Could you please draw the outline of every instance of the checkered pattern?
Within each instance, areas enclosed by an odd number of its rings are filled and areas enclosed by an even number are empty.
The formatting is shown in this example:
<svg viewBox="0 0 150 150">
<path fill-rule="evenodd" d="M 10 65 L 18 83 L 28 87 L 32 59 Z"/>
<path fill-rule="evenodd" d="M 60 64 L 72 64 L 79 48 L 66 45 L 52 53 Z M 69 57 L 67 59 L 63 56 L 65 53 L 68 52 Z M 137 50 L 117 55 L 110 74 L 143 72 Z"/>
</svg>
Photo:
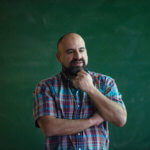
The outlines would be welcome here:
<svg viewBox="0 0 150 150">
<path fill-rule="evenodd" d="M 36 87 L 34 93 L 34 103 L 33 114 L 36 126 L 38 127 L 37 120 L 40 117 L 47 115 L 53 116 L 57 118 L 68 119 L 79 119 L 88 118 L 92 116 L 96 110 L 96 108 L 87 93 L 80 90 L 74 88 L 72 83 L 66 76 L 63 72 L 61 72 L 55 76 L 41 81 Z M 109 141 L 108 124 L 107 120 L 98 126 L 94 126 L 83 131 L 79 133 L 71 135 L 59 136 L 46 137 L 45 148 L 47 150 L 70 150 L 74 149 L 87 150 L 107 150 L 109 146 Z M 88 71 L 89 75 L 90 74 L 93 80 L 94 85 L 106 96 L 111 100 L 121 104 L 124 108 L 125 107 L 121 97 L 121 95 L 118 91 L 117 87 L 114 80 L 110 77 L 102 74 Z"/>
</svg>

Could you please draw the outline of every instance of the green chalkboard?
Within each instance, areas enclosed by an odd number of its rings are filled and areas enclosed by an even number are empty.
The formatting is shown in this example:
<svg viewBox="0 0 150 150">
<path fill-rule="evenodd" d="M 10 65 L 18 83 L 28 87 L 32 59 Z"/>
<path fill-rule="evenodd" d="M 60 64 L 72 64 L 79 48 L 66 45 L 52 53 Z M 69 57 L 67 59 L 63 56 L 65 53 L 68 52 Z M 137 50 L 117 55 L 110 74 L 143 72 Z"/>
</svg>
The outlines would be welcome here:
<svg viewBox="0 0 150 150">
<path fill-rule="evenodd" d="M 126 125 L 122 128 L 118 128 L 110 124 L 110 150 L 150 150 L 150 118 L 149 120 L 150 106 L 150 56 L 150 1 L 146 0 L 100 0 L 93 1 L 89 0 L 47 0 L 43 1 L 27 0 L 10 0 L 1 0 L 0 3 L 0 95 L 1 99 L 0 104 L 0 150 L 42 150 L 44 146 L 44 137 L 40 129 L 35 128 L 32 114 L 33 102 L 32 93 L 38 81 L 58 73 L 62 68 L 55 58 L 56 50 L 56 44 L 59 37 L 63 34 L 69 32 L 76 32 L 82 35 L 86 42 L 89 56 L 89 70 L 103 73 L 109 75 L 115 79 L 126 105 L 128 113 L 128 120 Z"/>
</svg>

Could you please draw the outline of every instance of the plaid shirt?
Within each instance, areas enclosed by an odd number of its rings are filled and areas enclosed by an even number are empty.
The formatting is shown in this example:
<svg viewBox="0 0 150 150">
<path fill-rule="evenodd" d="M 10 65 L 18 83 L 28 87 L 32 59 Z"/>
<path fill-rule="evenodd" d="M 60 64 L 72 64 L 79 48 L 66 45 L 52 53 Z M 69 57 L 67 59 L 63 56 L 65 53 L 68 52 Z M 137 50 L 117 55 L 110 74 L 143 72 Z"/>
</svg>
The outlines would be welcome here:
<svg viewBox="0 0 150 150">
<path fill-rule="evenodd" d="M 72 83 L 66 76 L 62 71 L 60 73 L 53 77 L 43 80 L 39 83 L 35 89 L 34 94 L 34 103 L 33 114 L 36 126 L 38 127 L 37 120 L 40 117 L 47 115 L 53 116 L 57 118 L 70 119 L 82 119 L 91 117 L 95 113 L 96 109 L 93 102 L 87 94 L 86 92 L 74 88 Z M 45 148 L 47 150 L 73 150 L 71 149 L 80 150 L 108 150 L 109 144 L 109 140 L 108 123 L 109 122 L 105 121 L 98 126 L 94 126 L 87 129 L 79 133 L 71 135 L 57 136 L 46 137 Z M 110 77 L 102 74 L 88 71 L 89 75 L 90 74 L 93 80 L 94 86 L 98 88 L 100 92 L 109 98 L 109 99 L 121 104 L 124 108 L 125 107 L 123 102 L 121 98 L 121 94 L 119 93 L 116 85 L 114 80 Z"/>
</svg>

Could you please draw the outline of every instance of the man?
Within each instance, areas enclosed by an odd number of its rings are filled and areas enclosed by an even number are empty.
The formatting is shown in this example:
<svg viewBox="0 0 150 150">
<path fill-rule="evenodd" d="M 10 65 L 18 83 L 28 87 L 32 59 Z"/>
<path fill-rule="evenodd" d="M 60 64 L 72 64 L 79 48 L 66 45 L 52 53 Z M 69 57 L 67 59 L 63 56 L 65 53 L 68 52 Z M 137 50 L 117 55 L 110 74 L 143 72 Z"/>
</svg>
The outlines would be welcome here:
<svg viewBox="0 0 150 150">
<path fill-rule="evenodd" d="M 46 137 L 45 148 L 47 150 L 73 150 L 71 149 L 80 150 L 108 150 L 109 145 L 108 122 L 120 127 L 124 126 L 126 122 L 127 117 L 127 113 L 123 102 L 119 93 L 116 85 L 114 80 L 110 77 L 99 73 L 92 72 L 87 70 L 88 58 L 85 43 L 81 36 L 75 33 L 68 33 L 61 37 L 58 42 L 58 50 L 56 55 L 58 60 L 62 66 L 62 72 L 50 78 L 40 81 L 35 90 L 34 111 L 34 119 L 37 127 L 40 127 L 43 133 Z"/>
</svg>

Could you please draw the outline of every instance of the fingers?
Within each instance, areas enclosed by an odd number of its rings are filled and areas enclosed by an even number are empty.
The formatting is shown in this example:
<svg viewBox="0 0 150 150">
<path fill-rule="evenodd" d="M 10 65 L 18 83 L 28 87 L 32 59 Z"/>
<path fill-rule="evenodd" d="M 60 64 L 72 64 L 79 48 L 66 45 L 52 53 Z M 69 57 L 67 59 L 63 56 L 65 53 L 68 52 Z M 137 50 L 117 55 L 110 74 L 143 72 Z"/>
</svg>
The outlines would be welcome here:
<svg viewBox="0 0 150 150">
<path fill-rule="evenodd" d="M 90 76 L 88 73 L 83 70 L 79 72 L 78 72 L 76 77 L 76 81 L 77 79 L 78 81 L 84 78 L 89 78 Z"/>
<path fill-rule="evenodd" d="M 80 76 L 76 76 L 75 80 L 78 81 L 79 81 L 81 77 Z"/>
<path fill-rule="evenodd" d="M 83 91 L 87 92 L 90 91 L 91 88 L 95 86 L 93 84 L 92 80 L 93 82 L 91 75 L 90 77 L 90 73 L 89 75 L 88 73 L 84 71 L 80 71 L 75 78 L 76 79 L 74 79 L 77 86 L 79 88 Z"/>
<path fill-rule="evenodd" d="M 78 72 L 77 75 L 77 76 L 81 77 L 85 77 L 84 76 L 88 75 L 88 73 L 82 70 L 83 71 Z"/>
<path fill-rule="evenodd" d="M 77 83 L 81 81 L 81 80 L 86 78 L 87 74 L 85 71 L 80 71 L 79 73 L 78 71 L 76 78 L 75 76 L 75 80 Z"/>
<path fill-rule="evenodd" d="M 77 75 L 85 75 L 89 74 L 85 71 L 83 70 L 79 72 L 78 71 Z"/>
</svg>

